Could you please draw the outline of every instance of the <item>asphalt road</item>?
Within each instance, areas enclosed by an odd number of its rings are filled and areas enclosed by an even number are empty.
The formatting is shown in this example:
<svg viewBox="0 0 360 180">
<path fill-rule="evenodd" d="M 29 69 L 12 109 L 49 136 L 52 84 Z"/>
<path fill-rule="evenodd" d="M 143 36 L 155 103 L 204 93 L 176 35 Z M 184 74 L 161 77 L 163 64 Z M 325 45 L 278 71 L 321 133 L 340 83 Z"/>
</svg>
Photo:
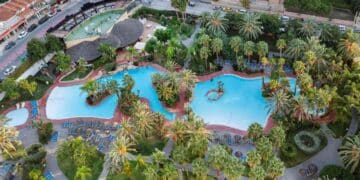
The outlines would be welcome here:
<svg viewBox="0 0 360 180">
<path fill-rule="evenodd" d="M 2 55 L 0 57 L 0 77 L 1 79 L 5 78 L 3 73 L 6 68 L 13 65 L 18 66 L 21 64 L 21 60 L 26 54 L 26 45 L 28 41 L 35 37 L 40 38 L 45 37 L 43 36 L 47 33 L 46 32 L 50 27 L 54 26 L 64 19 L 66 15 L 68 15 L 72 14 L 76 12 L 80 9 L 82 5 L 86 3 L 88 1 L 82 0 L 72 0 L 72 2 L 68 2 L 71 4 L 66 5 L 64 9 L 60 12 L 58 12 L 58 13 L 43 24 L 38 26 L 35 30 L 30 33 L 24 38 L 16 41 L 16 45 L 10 49 L 6 51 L 4 51 Z"/>
</svg>

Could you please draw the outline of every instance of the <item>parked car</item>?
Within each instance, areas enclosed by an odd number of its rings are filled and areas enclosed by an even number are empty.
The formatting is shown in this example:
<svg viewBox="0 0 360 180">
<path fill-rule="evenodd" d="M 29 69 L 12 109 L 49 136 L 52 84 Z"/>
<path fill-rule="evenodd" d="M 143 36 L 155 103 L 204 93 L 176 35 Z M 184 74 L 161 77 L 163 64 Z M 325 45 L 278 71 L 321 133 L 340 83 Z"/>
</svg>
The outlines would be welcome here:
<svg viewBox="0 0 360 180">
<path fill-rule="evenodd" d="M 30 26 L 27 30 L 27 32 L 31 32 L 38 27 L 37 26 L 36 24 L 34 24 L 30 25 Z"/>
<path fill-rule="evenodd" d="M 18 39 L 21 39 L 25 37 L 28 33 L 27 31 L 23 31 L 19 33 L 21 34 L 18 35 Z"/>
<path fill-rule="evenodd" d="M 341 25 L 338 26 L 340 31 L 343 32 L 345 32 L 347 28 L 345 27 L 347 26 Z"/>
<path fill-rule="evenodd" d="M 17 66 L 11 66 L 7 68 L 6 68 L 4 72 L 2 73 L 6 76 L 7 76 L 11 74 L 15 71 L 16 67 Z"/>
<path fill-rule="evenodd" d="M 195 2 L 193 1 L 189 1 L 188 5 L 191 7 L 194 7 L 195 6 Z"/>
<path fill-rule="evenodd" d="M 56 15 L 57 13 L 57 11 L 51 11 L 53 12 L 49 12 L 48 15 L 50 17 L 52 17 Z"/>
<path fill-rule="evenodd" d="M 243 9 L 239 9 L 236 11 L 242 14 L 248 13 L 247 12 L 247 10 Z"/>
<path fill-rule="evenodd" d="M 284 22 L 288 22 L 290 19 L 290 17 L 286 16 L 281 16 L 281 21 Z"/>
<path fill-rule="evenodd" d="M 10 41 L 4 48 L 4 50 L 8 50 L 12 48 L 12 47 L 16 45 L 17 44 L 13 41 Z"/>
<path fill-rule="evenodd" d="M 46 15 L 40 19 L 38 23 L 41 24 L 45 23 L 49 18 L 49 17 L 50 16 Z"/>
</svg>

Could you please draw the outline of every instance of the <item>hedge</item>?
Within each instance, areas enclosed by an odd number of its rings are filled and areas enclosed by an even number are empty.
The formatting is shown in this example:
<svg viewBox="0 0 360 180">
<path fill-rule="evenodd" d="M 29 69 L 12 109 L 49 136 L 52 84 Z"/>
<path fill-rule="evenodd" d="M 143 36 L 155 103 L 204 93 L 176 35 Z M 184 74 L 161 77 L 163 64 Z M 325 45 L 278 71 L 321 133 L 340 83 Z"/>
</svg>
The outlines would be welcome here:
<svg viewBox="0 0 360 180">
<path fill-rule="evenodd" d="M 319 178 L 337 179 L 342 180 L 340 179 L 347 180 L 355 180 L 355 176 L 353 175 L 347 170 L 340 166 L 334 165 L 327 165 L 321 170 L 319 176 L 321 177 Z"/>
</svg>

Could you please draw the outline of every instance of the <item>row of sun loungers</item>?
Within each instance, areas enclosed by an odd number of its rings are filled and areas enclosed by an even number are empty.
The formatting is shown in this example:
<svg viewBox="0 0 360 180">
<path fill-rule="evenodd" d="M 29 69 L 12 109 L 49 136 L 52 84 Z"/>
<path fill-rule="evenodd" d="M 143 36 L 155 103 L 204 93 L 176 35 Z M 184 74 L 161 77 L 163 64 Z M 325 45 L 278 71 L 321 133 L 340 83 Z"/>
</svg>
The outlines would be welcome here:
<svg viewBox="0 0 360 180">
<path fill-rule="evenodd" d="M 38 117 L 39 113 L 38 109 L 38 105 L 37 101 L 31 101 L 31 117 L 32 119 L 36 119 Z"/>
<path fill-rule="evenodd" d="M 215 133 L 214 137 L 211 141 L 215 143 L 225 144 L 230 145 L 234 145 L 249 144 L 253 144 L 253 141 L 250 139 L 244 136 L 236 135 L 225 134 L 222 136 L 218 135 Z"/>
</svg>

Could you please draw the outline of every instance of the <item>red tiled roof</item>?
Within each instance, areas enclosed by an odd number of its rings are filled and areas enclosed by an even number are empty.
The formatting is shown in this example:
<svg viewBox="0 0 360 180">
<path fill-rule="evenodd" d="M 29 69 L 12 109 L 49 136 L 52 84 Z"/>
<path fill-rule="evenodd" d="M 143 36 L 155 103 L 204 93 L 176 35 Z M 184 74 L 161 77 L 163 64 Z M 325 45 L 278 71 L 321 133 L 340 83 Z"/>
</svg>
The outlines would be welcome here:
<svg viewBox="0 0 360 180">
<path fill-rule="evenodd" d="M 28 4 L 29 3 L 19 0 L 13 0 L 13 2 L 15 2 L 24 6 L 27 6 Z"/>
<path fill-rule="evenodd" d="M 0 21 L 6 21 L 12 17 L 16 14 L 16 12 L 7 8 L 3 6 L 0 6 Z"/>
</svg>

